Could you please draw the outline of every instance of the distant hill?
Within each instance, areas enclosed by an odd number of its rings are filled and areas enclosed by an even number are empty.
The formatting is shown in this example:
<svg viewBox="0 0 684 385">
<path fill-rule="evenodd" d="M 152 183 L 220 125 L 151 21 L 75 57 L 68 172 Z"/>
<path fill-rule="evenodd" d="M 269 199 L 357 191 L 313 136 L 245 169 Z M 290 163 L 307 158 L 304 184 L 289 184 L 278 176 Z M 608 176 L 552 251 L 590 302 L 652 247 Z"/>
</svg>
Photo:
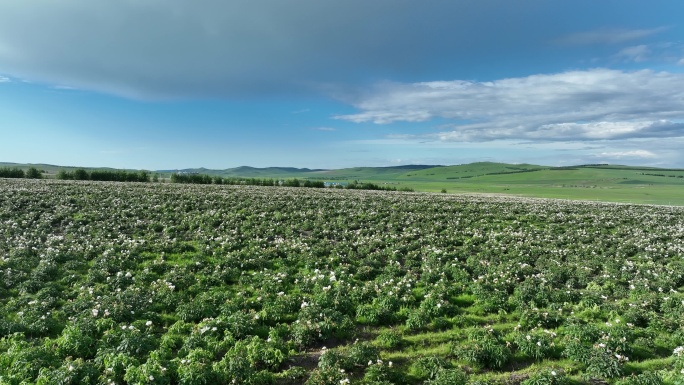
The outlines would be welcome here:
<svg viewBox="0 0 684 385">
<path fill-rule="evenodd" d="M 260 168 L 244 166 L 220 170 L 203 168 L 192 168 L 176 170 L 158 170 L 150 172 L 161 175 L 161 181 L 167 181 L 173 173 L 191 173 L 234 178 L 293 179 L 346 183 L 356 181 L 373 183 L 381 186 L 399 189 L 405 188 L 430 192 L 446 191 L 450 193 L 486 193 L 555 198 L 684 205 L 684 169 L 674 169 L 604 164 L 589 164 L 561 167 L 526 164 L 513 164 L 490 162 L 477 162 L 466 164 L 445 166 L 441 165 L 404 165 L 385 167 L 359 167 L 336 169 L 317 169 L 286 167 L 272 167 Z M 79 167 L 42 164 L 21 164 L 4 162 L 0 167 L 27 169 L 33 167 L 43 170 L 46 177 L 54 177 L 59 170 L 72 171 Z M 110 168 L 92 168 L 80 167 L 89 170 L 115 170 Z"/>
<path fill-rule="evenodd" d="M 215 176 L 230 177 L 261 178 L 296 177 L 313 172 L 328 171 L 321 169 L 295 168 L 293 167 L 276 167 L 258 168 L 246 166 L 241 166 L 239 167 L 221 170 L 201 168 L 195 168 L 172 170 L 158 170 L 154 172 L 164 174 L 179 173 L 190 173 L 203 174 Z"/>
</svg>

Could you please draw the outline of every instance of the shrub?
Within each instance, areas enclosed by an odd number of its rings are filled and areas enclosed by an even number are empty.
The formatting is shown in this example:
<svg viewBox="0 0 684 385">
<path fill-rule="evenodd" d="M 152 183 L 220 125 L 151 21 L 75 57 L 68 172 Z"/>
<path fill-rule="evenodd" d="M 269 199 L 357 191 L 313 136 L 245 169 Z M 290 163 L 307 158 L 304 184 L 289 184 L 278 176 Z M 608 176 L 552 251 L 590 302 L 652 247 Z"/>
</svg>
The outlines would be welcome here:
<svg viewBox="0 0 684 385">
<path fill-rule="evenodd" d="M 434 379 L 440 371 L 450 368 L 450 363 L 441 358 L 434 356 L 429 356 L 425 357 L 422 357 L 413 362 L 410 368 L 410 372 L 416 377 L 423 380 L 430 379 Z"/>
<path fill-rule="evenodd" d="M 386 365 L 381 362 L 377 362 L 368 366 L 364 373 L 363 383 L 367 385 L 389 385 L 396 384 L 401 382 L 401 374 L 393 370 L 390 364 Z"/>
<path fill-rule="evenodd" d="M 335 349 L 331 349 L 323 352 L 319 358 L 318 368 L 325 370 L 330 369 L 334 369 L 349 368 L 349 362 L 348 357 L 341 352 Z"/>
<path fill-rule="evenodd" d="M 574 339 L 566 342 L 565 348 L 562 355 L 576 362 L 584 364 L 588 364 L 592 349 L 591 350 L 591 346 L 583 343 L 578 339 Z"/>
<path fill-rule="evenodd" d="M 466 373 L 459 369 L 443 369 L 438 371 L 434 378 L 426 382 L 427 385 L 466 385 L 468 377 Z"/>
<path fill-rule="evenodd" d="M 0 379 L 7 381 L 12 384 L 29 383 L 33 381 L 39 373 L 40 367 L 48 367 L 56 363 L 56 358 L 50 347 L 40 346 L 33 346 L 27 342 L 24 333 L 14 333 L 6 337 L 0 339 L 0 374 Z"/>
<path fill-rule="evenodd" d="M 334 368 L 318 368 L 313 371 L 308 379 L 305 383 L 305 385 L 341 385 L 348 384 L 349 381 L 344 369 Z"/>
<path fill-rule="evenodd" d="M 515 338 L 515 342 L 518 347 L 519 351 L 529 358 L 532 358 L 538 361 L 550 357 L 554 346 L 553 338 L 555 337 L 555 333 L 545 330 L 533 329 L 527 332 L 517 332 Z"/>
<path fill-rule="evenodd" d="M 663 381 L 662 377 L 658 374 L 653 372 L 645 372 L 638 375 L 634 375 L 617 381 L 615 385 L 663 385 Z"/>
<path fill-rule="evenodd" d="M 26 172 L 25 177 L 31 179 L 42 179 L 42 175 L 41 171 L 34 167 L 30 167 Z"/>
<path fill-rule="evenodd" d="M 400 333 L 394 330 L 386 330 L 379 333 L 375 340 L 376 344 L 380 347 L 386 349 L 395 349 L 399 348 L 403 345 L 404 341 Z"/>
<path fill-rule="evenodd" d="M 92 362 L 85 362 L 80 358 L 75 360 L 66 360 L 59 368 L 51 369 L 45 368 L 41 369 L 35 384 L 41 385 L 64 384 L 72 385 L 91 384 L 96 384 L 100 373 Z"/>
<path fill-rule="evenodd" d="M 196 349 L 191 351 L 185 358 L 180 359 L 180 363 L 178 366 L 178 383 L 182 385 L 199 385 L 219 383 L 219 372 L 214 370 L 212 366 L 213 357 L 211 353 L 203 349 Z"/>
<path fill-rule="evenodd" d="M 565 375 L 554 369 L 545 369 L 535 373 L 527 379 L 522 382 L 521 385 L 564 385 L 569 384 L 569 381 Z"/>
<path fill-rule="evenodd" d="M 71 356 L 85 358 L 90 358 L 96 353 L 96 341 L 90 334 L 92 333 L 76 324 L 72 324 L 66 326 L 61 335 L 57 340 L 57 354 L 61 357 Z"/>
<path fill-rule="evenodd" d="M 499 369 L 506 365 L 510 361 L 512 354 L 506 343 L 500 339 L 492 329 L 478 327 L 470 330 L 468 333 L 468 340 L 464 345 L 452 345 L 452 351 L 458 358 L 486 368 Z"/>
<path fill-rule="evenodd" d="M 172 382 L 173 367 L 169 364 L 154 358 L 150 358 L 143 364 L 139 366 L 129 366 L 124 376 L 124 380 L 129 384 L 141 385 L 145 384 L 162 385 L 171 384 Z"/>
<path fill-rule="evenodd" d="M 369 343 L 365 342 L 360 342 L 362 343 L 357 343 L 351 346 L 348 353 L 349 363 L 354 366 L 364 366 L 371 361 L 375 361 L 379 359 L 379 353 L 378 349 L 374 347 Z"/>
<path fill-rule="evenodd" d="M 613 378 L 618 377 L 623 374 L 622 360 L 611 352 L 600 346 L 595 346 L 591 351 L 591 353 L 587 363 L 588 365 L 586 371 L 587 376 L 602 378 Z"/>
<path fill-rule="evenodd" d="M 429 324 L 430 320 L 429 316 L 423 312 L 419 309 L 415 309 L 410 312 L 408 318 L 406 322 L 406 326 L 409 331 L 418 331 L 423 329 Z"/>
<path fill-rule="evenodd" d="M 139 361 L 132 357 L 121 353 L 112 353 L 99 356 L 96 360 L 99 366 L 104 368 L 104 372 L 100 375 L 100 383 L 123 383 L 126 372 L 129 367 L 132 368 L 139 366 Z"/>
</svg>

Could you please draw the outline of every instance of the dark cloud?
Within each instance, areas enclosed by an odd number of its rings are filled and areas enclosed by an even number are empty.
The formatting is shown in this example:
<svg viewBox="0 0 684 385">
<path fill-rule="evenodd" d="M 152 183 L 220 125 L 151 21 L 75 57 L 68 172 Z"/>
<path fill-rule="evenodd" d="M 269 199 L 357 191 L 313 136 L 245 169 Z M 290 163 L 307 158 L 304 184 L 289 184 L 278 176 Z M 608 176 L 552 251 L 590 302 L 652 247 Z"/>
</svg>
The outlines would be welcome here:
<svg viewBox="0 0 684 385">
<path fill-rule="evenodd" d="M 548 63 L 548 38 L 568 32 L 558 20 L 590 14 L 593 25 L 616 12 L 614 5 L 585 0 L 562 4 L 539 0 L 504 2 L 496 0 L 461 1 L 373 0 L 322 1 L 318 0 L 145 0 L 95 1 L 87 0 L 32 1 L 0 0 L 0 75 L 59 86 L 86 89 L 138 98 L 244 97 L 303 92 L 339 93 L 342 84 L 362 84 L 383 79 L 408 81 L 478 75 L 486 66 L 492 74 L 503 68 L 529 72 L 547 72 L 547 67 L 534 68 L 533 63 Z M 657 29 L 610 31 L 612 38 L 588 36 L 595 40 L 625 41 L 657 33 Z M 618 9 L 640 7 L 639 3 L 622 6 Z M 620 14 L 628 19 L 628 14 L 640 15 L 632 10 Z M 565 57 L 553 59 L 566 64 Z"/>
<path fill-rule="evenodd" d="M 493 7 L 496 1 L 486 0 L 475 6 L 440 0 L 428 3 L 406 0 L 344 1 L 296 0 L 201 0 L 189 2 L 181 0 L 111 1 L 72 0 L 31 2 L 0 0 L 0 73 L 35 81 L 143 98 L 241 96 L 252 94 L 259 95 L 282 91 L 310 90 L 331 82 L 339 83 L 384 77 L 429 68 L 430 60 L 466 48 L 471 44 L 469 31 L 485 28 L 475 22 L 479 14 Z"/>
</svg>

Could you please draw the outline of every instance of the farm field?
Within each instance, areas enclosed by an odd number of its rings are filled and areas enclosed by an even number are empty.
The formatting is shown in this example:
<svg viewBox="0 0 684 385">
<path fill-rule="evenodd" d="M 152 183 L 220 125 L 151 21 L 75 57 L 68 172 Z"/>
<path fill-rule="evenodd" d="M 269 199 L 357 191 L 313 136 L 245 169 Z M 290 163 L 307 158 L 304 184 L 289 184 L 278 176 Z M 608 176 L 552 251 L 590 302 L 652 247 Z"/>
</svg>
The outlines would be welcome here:
<svg viewBox="0 0 684 385">
<path fill-rule="evenodd" d="M 684 385 L 684 207 L 674 207 L 494 196 L 268 187 L 0 179 L 0 384 L 80 384 L 472 384 L 547 384 Z"/>
</svg>

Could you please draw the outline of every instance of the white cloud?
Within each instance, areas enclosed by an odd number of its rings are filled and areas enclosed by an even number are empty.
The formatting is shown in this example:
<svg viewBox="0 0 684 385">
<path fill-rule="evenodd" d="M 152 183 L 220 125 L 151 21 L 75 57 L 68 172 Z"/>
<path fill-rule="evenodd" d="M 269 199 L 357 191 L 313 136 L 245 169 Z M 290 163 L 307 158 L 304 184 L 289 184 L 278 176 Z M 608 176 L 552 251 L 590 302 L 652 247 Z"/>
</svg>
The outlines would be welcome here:
<svg viewBox="0 0 684 385">
<path fill-rule="evenodd" d="M 647 150 L 633 150 L 629 151 L 602 152 L 595 157 L 602 158 L 616 159 L 631 158 L 650 159 L 659 157 L 654 153 Z"/>
<path fill-rule="evenodd" d="M 1 75 L 0 76 L 0 83 L 3 83 L 10 82 L 10 79 Z"/>
<path fill-rule="evenodd" d="M 619 53 L 615 56 L 619 59 L 636 62 L 642 62 L 648 59 L 652 51 L 645 45 L 638 45 L 636 46 L 627 47 L 618 52 Z"/>
<path fill-rule="evenodd" d="M 668 29 L 667 27 L 659 27 L 650 29 L 601 29 L 570 34 L 560 38 L 557 41 L 564 44 L 577 45 L 606 44 L 617 44 L 645 38 L 662 32 Z"/>
<path fill-rule="evenodd" d="M 504 139 L 561 140 L 598 140 L 655 137 L 684 137 L 684 124 L 676 121 L 684 117 L 684 74 L 679 74 L 646 70 L 631 72 L 603 69 L 583 70 L 555 74 L 503 79 L 489 82 L 447 81 L 404 84 L 384 83 L 365 93 L 347 101 L 359 109 L 359 113 L 334 117 L 358 123 L 365 122 L 384 124 L 396 122 L 423 122 L 438 118 L 450 121 L 441 133 L 421 136 L 447 141 L 480 141 Z"/>
</svg>

